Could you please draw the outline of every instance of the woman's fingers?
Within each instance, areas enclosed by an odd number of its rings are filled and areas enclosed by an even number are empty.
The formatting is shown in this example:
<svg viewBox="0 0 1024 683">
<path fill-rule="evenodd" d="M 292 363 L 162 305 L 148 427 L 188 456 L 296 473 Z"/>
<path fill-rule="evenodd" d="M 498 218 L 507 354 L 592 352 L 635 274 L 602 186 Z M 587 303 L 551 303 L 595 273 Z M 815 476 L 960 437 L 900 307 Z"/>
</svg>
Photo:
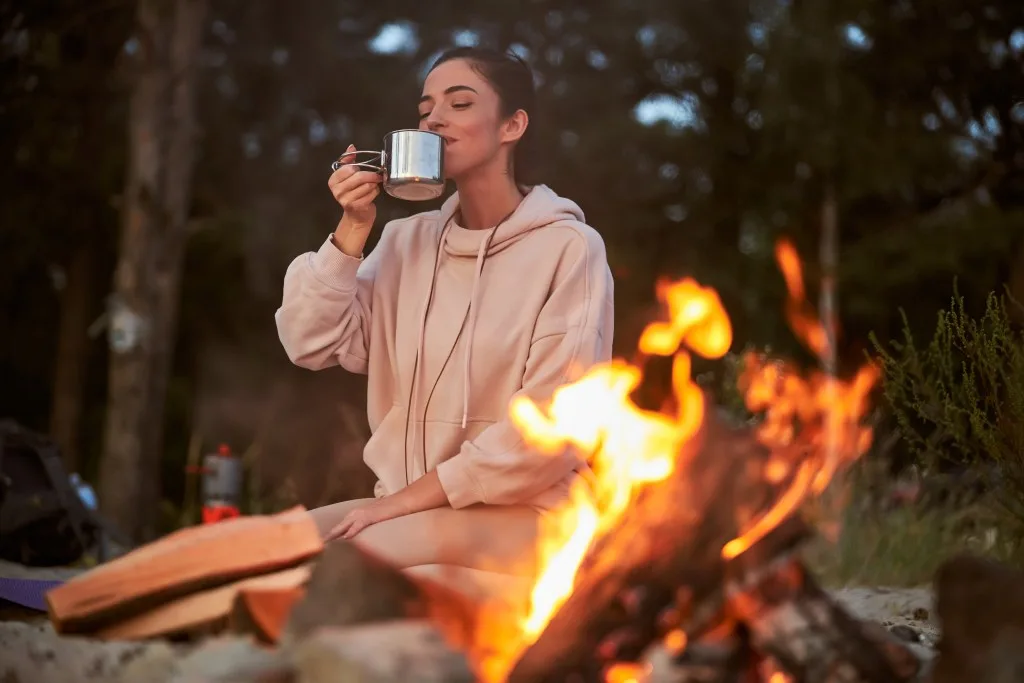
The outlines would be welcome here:
<svg viewBox="0 0 1024 683">
<path fill-rule="evenodd" d="M 366 209 L 373 204 L 379 194 L 379 188 L 373 187 L 363 196 L 350 202 L 350 209 L 358 211 L 361 211 Z"/>
<path fill-rule="evenodd" d="M 357 208 L 373 202 L 379 192 L 379 187 L 375 184 L 369 184 L 360 186 L 341 196 L 339 200 L 343 207 L 353 207 Z"/>
<path fill-rule="evenodd" d="M 343 537 L 351 523 L 347 517 L 333 527 L 324 540 L 328 541 L 332 541 Z"/>
<path fill-rule="evenodd" d="M 329 180 L 329 186 L 336 198 L 364 186 L 375 186 L 381 182 L 381 176 L 374 171 L 362 170 L 356 166 L 345 166 L 334 172 Z"/>
</svg>

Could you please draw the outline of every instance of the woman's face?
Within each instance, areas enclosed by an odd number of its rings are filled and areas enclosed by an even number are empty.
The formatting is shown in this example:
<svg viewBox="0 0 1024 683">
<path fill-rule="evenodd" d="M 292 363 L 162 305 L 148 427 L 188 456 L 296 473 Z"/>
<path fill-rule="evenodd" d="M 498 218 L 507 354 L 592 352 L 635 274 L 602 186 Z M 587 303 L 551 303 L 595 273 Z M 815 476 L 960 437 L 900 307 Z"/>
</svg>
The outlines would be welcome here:
<svg viewBox="0 0 1024 683">
<path fill-rule="evenodd" d="M 509 136 L 509 121 L 503 121 L 500 115 L 500 99 L 492 86 L 464 60 L 456 59 L 439 65 L 429 73 L 425 81 L 419 106 L 420 129 L 434 131 L 445 139 L 445 169 L 447 177 L 455 179 L 496 159 L 502 152 L 503 144 L 514 142 L 522 134 Z"/>
</svg>

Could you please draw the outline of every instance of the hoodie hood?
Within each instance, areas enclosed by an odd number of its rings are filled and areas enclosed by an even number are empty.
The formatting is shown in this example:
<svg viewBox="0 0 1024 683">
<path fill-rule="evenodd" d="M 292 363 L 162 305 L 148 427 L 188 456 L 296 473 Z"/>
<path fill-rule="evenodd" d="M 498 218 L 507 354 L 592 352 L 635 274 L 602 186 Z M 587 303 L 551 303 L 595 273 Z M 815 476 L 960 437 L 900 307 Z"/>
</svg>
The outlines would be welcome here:
<svg viewBox="0 0 1024 683">
<path fill-rule="evenodd" d="M 533 230 L 557 223 L 567 221 L 585 223 L 584 213 L 576 203 L 557 194 L 546 185 L 537 185 L 530 188 L 522 188 L 527 193 L 514 212 L 498 225 L 489 239 L 485 239 L 485 257 L 490 257 L 521 239 Z M 461 240 L 458 233 L 450 233 L 441 241 L 445 251 L 449 256 L 479 258 L 481 245 L 478 239 Z M 440 210 L 440 224 L 444 230 L 452 223 L 459 206 L 459 195 L 457 191 L 445 201 Z"/>
</svg>

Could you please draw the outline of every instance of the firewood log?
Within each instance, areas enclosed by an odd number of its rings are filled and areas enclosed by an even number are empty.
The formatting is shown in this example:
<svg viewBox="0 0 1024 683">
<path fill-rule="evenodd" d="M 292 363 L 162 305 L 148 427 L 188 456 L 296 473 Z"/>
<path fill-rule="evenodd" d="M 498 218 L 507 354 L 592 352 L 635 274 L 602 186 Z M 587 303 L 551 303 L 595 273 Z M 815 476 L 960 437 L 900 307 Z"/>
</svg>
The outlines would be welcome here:
<svg viewBox="0 0 1024 683">
<path fill-rule="evenodd" d="M 324 547 L 317 528 L 307 511 L 300 506 L 277 515 L 244 517 L 213 524 L 180 530 L 117 559 L 78 576 L 48 592 L 46 596 L 50 618 L 59 633 L 82 633 L 100 629 L 191 593 L 208 589 L 243 578 L 282 570 L 299 564 L 319 553 Z"/>
</svg>

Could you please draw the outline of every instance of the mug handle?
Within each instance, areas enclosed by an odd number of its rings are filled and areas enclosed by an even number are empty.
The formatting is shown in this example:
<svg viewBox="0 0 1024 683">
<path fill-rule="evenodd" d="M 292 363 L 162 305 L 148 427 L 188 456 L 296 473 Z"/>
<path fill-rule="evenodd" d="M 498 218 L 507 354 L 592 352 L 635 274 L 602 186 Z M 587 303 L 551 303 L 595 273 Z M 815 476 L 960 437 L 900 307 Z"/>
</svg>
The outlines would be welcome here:
<svg viewBox="0 0 1024 683">
<path fill-rule="evenodd" d="M 344 166 L 356 166 L 379 173 L 385 173 L 386 160 L 385 153 L 381 151 L 358 150 L 344 154 L 331 164 L 332 171 L 336 171 Z M 350 157 L 359 155 L 362 154 L 370 154 L 376 157 L 379 165 L 373 165 L 370 161 L 360 162 L 357 161 L 345 163 L 340 162 L 342 157 Z"/>
</svg>

